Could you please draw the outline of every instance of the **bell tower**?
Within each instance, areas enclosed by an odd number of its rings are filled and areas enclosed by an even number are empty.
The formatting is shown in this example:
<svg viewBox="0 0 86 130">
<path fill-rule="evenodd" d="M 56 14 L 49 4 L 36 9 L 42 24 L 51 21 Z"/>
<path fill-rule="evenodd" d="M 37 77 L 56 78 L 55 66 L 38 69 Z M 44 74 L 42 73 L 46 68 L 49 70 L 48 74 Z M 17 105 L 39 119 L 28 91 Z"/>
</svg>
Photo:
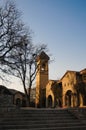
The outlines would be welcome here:
<svg viewBox="0 0 86 130">
<path fill-rule="evenodd" d="M 45 107 L 46 101 L 45 103 L 46 99 L 46 86 L 48 82 L 49 78 L 48 80 L 48 62 L 50 58 L 49 57 L 46 53 L 42 51 L 40 55 L 38 56 L 37 57 L 37 61 L 36 59 L 38 67 L 37 71 L 36 80 L 36 100 L 35 104 L 36 102 L 36 107 Z"/>
</svg>

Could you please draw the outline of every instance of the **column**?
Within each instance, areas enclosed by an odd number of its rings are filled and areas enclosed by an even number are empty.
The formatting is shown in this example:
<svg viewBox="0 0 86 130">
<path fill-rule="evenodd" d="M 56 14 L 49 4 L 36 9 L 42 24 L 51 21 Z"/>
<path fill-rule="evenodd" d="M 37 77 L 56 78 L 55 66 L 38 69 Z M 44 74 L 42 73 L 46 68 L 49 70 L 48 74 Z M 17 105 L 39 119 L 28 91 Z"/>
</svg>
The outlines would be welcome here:
<svg viewBox="0 0 86 130">
<path fill-rule="evenodd" d="M 83 105 L 83 98 L 81 94 L 79 94 L 80 100 L 80 107 L 84 106 Z"/>
<path fill-rule="evenodd" d="M 62 106 L 65 107 L 66 103 L 65 105 L 65 94 L 63 97 L 63 102 Z"/>
<path fill-rule="evenodd" d="M 71 107 L 73 107 L 74 103 L 74 97 L 72 92 L 71 97 Z"/>
</svg>

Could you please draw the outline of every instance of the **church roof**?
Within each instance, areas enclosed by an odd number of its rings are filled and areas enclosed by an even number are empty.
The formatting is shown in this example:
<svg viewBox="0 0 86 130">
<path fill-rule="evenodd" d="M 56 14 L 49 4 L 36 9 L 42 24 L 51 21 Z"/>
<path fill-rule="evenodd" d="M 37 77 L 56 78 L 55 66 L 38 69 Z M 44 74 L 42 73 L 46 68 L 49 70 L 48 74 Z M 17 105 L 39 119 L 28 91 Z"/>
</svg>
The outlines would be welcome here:
<svg viewBox="0 0 86 130">
<path fill-rule="evenodd" d="M 42 59 L 50 60 L 48 59 L 50 59 L 48 55 L 43 51 L 37 56 L 37 60 Z"/>
<path fill-rule="evenodd" d="M 10 92 L 14 95 L 17 93 L 19 93 L 23 95 L 26 95 L 24 93 L 14 89 L 9 89 Z"/>
<path fill-rule="evenodd" d="M 65 74 L 64 74 L 60 80 L 60 81 L 64 78 L 67 73 L 78 73 L 80 72 L 76 71 L 67 70 Z"/>
<path fill-rule="evenodd" d="M 50 80 L 49 79 L 48 84 L 54 85 L 60 83 L 60 81 L 58 80 Z"/>
<path fill-rule="evenodd" d="M 0 94 L 4 94 L 11 95 L 13 94 L 9 91 L 9 89 L 2 85 L 0 85 Z"/>
<path fill-rule="evenodd" d="M 86 68 L 80 71 L 81 74 L 86 73 Z"/>
</svg>

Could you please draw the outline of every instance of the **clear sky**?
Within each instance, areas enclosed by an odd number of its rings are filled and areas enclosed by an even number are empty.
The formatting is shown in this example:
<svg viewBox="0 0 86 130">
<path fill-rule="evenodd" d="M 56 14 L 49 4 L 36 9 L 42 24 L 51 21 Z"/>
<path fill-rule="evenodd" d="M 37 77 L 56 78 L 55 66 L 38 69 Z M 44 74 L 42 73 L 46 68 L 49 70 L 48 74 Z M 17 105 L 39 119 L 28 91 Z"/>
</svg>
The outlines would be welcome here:
<svg viewBox="0 0 86 130">
<path fill-rule="evenodd" d="M 16 0 L 17 7 L 23 12 L 23 21 L 32 29 L 34 33 L 33 37 L 33 41 L 36 43 L 43 43 L 47 44 L 50 52 L 55 60 L 54 62 L 50 64 L 50 76 L 51 80 L 52 78 L 56 79 L 61 77 L 65 72 L 67 70 L 74 70 L 78 71 L 86 67 L 86 22 L 86 0 Z"/>
<path fill-rule="evenodd" d="M 34 33 L 33 36 L 33 42 L 37 44 L 40 43 L 44 43 L 48 45 L 49 53 L 51 53 L 54 60 L 54 62 L 50 64 L 49 69 L 49 78 L 52 79 L 57 79 L 62 77 L 67 70 L 72 70 L 79 71 L 85 68 L 86 68 L 86 22 L 86 0 L 15 0 L 17 7 L 21 12 L 22 10 L 22 19 L 27 26 L 31 26 L 30 27 Z"/>
</svg>

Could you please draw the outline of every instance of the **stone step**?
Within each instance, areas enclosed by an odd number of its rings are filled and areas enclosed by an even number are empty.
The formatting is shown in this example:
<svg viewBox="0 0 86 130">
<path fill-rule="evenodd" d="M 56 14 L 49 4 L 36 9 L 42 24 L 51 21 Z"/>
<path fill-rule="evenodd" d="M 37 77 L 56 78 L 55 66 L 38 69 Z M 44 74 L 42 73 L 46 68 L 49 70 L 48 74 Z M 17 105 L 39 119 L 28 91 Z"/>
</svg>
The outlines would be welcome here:
<svg viewBox="0 0 86 130">
<path fill-rule="evenodd" d="M 65 113 L 61 112 L 60 113 L 55 111 L 50 112 L 46 111 L 48 112 L 42 111 L 38 112 L 37 110 L 37 112 L 35 111 L 27 112 L 29 111 L 25 112 L 26 111 L 22 112 L 18 112 L 17 110 L 17 112 L 13 111 L 15 112 L 11 111 L 13 112 L 9 112 L 7 113 L 14 114 L 20 114 L 18 115 L 25 114 L 34 114 L 32 113 L 36 114 L 40 114 L 38 115 L 43 114 L 56 114 L 61 115 L 59 114 L 63 115 L 62 114 L 66 115 L 70 113 L 67 111 L 63 112 Z"/>
<path fill-rule="evenodd" d="M 46 112 L 53 112 L 53 111 L 57 113 L 62 113 L 67 112 L 67 109 L 49 109 L 43 108 L 45 109 L 38 108 L 40 109 L 36 108 L 38 109 L 34 108 L 35 109 L 30 108 L 32 109 L 16 109 L 16 112 L 34 112 L 32 111 L 40 113 L 41 111 Z"/>
<path fill-rule="evenodd" d="M 22 123 L 30 123 L 28 124 L 32 123 L 36 124 L 35 123 L 37 124 L 42 123 L 80 123 L 80 121 L 76 120 L 67 120 L 69 119 L 63 120 L 57 120 L 53 119 L 55 120 L 50 119 L 46 120 L 34 120 L 36 119 L 31 120 L 25 119 L 27 120 L 22 119 L 18 120 L 14 119 L 16 120 L 11 119 L 9 120 L 2 120 L 0 123 L 1 124 L 10 124 L 8 123 L 12 124 L 17 123 L 15 124 Z"/>
<path fill-rule="evenodd" d="M 17 114 L 17 113 L 21 115 L 22 114 L 34 114 L 32 113 L 36 114 L 40 114 L 38 115 L 43 114 L 59 114 L 57 115 L 64 114 L 64 115 L 68 114 L 68 111 L 61 112 L 63 111 L 59 112 L 58 110 L 56 111 L 57 110 L 53 111 L 55 110 L 51 111 L 50 110 L 48 111 L 44 111 L 40 110 L 42 111 L 38 111 L 32 110 L 34 111 L 21 111 L 17 112 L 19 111 L 15 112 L 9 112 L 13 114 Z"/>
<path fill-rule="evenodd" d="M 86 128 L 86 125 L 83 125 L 79 123 L 52 123 L 48 124 L 50 123 L 42 124 L 34 124 L 34 125 L 27 123 L 29 124 L 8 124 L 10 125 L 7 124 L 2 127 L 6 129 L 7 128 L 8 130 L 8 128 L 12 129 L 17 128 L 15 129 L 22 128 L 31 128 L 29 129 L 36 128 L 46 128 L 50 127 L 50 128 L 54 127 L 58 127 L 56 128 L 61 127 L 72 127 L 77 126 L 78 128 L 81 127 L 85 126 Z"/>
<path fill-rule="evenodd" d="M 55 116 L 62 117 L 64 115 L 64 117 L 70 117 L 70 114 L 59 114 L 52 113 L 46 114 L 48 113 L 44 114 L 42 113 L 39 114 L 37 113 L 38 114 L 34 113 L 36 114 L 32 113 L 27 114 L 29 113 L 24 114 L 20 113 L 22 114 L 18 114 L 14 113 L 16 114 L 12 114 L 8 115 L 10 114 L 6 115 L 6 117 L 10 118 L 18 116 L 19 117 L 25 117 L 23 116 L 27 117 L 29 114 L 29 117 L 37 117 L 37 116 L 41 117 L 42 115 L 42 117 L 46 116 L 44 117 L 49 116 L 50 117 Z M 71 116 L 72 116 L 72 115 L 71 114 Z M 74 116 L 73 115 L 73 117 L 74 117 Z"/>
<path fill-rule="evenodd" d="M 27 121 L 34 120 L 62 120 L 60 121 L 67 120 L 75 120 L 75 118 L 73 117 L 53 117 L 55 116 L 49 117 L 50 116 L 44 117 L 31 117 L 27 116 L 29 117 L 23 117 L 19 118 L 21 117 L 9 118 L 7 117 L 3 119 L 6 121 L 13 121 L 18 120 L 16 121 L 21 120 L 29 120 Z"/>
<path fill-rule="evenodd" d="M 10 120 L 4 120 L 4 123 L 3 120 L 0 124 L 10 124 L 8 123 L 13 124 L 21 124 L 19 123 L 24 124 L 26 123 L 27 125 L 27 123 L 32 124 L 37 124 L 42 123 L 40 124 L 49 123 L 81 123 L 79 121 L 75 120 L 67 120 L 69 119 L 65 120 L 54 120 L 56 119 L 52 120 L 53 119 L 49 120 L 22 120 L 24 119 L 16 120 L 17 119 L 13 120 L 12 119 Z"/>
<path fill-rule="evenodd" d="M 75 117 L 69 114 L 53 114 L 55 113 L 50 114 L 46 114 L 40 113 L 42 114 L 34 113 L 36 114 L 32 113 L 27 114 L 29 113 L 24 114 L 20 114 L 16 113 L 18 114 L 13 113 L 15 114 L 9 113 L 8 114 L 0 115 L 1 116 L 2 116 L 6 118 L 7 116 L 7 118 L 11 118 L 20 117 L 18 118 L 24 117 L 28 117 L 28 116 L 33 118 L 34 117 L 48 117 L 46 116 L 50 117 L 54 117 L 52 116 L 57 117 L 62 117 L 62 116 L 65 117 L 71 117 L 69 116 L 73 117 Z M 63 115 L 64 115 L 65 116 L 63 116 Z"/>
<path fill-rule="evenodd" d="M 19 112 L 15 113 L 17 112 L 11 113 L 13 112 L 6 114 L 7 115 L 3 117 L 8 118 L 14 118 L 14 119 L 18 117 L 19 118 L 23 118 L 21 117 L 26 118 L 28 118 L 29 115 L 30 118 L 34 118 L 32 117 L 37 118 L 41 118 L 39 117 L 45 118 L 49 117 L 50 118 L 54 118 L 52 117 L 57 118 L 73 118 L 71 117 L 75 118 L 74 115 L 72 115 L 67 112 L 63 113 L 65 114 L 61 113 L 58 114 L 54 112 L 50 113 L 44 113 L 42 110 L 40 114 L 37 110 L 37 112 L 32 111 L 34 112 L 29 113 L 31 112 L 19 113 L 21 112 L 17 113 Z"/>
<path fill-rule="evenodd" d="M 35 110 L 20 110 L 20 111 L 18 110 L 9 112 L 4 114 L 5 113 L 1 114 L 0 115 L 3 115 L 1 116 L 0 117 L 0 130 L 86 130 L 86 125 L 84 123 L 80 122 L 81 121 L 72 114 L 66 110 L 54 110 L 56 109 L 50 110 L 46 110 L 40 109 L 42 110 L 37 109 Z"/>
<path fill-rule="evenodd" d="M 84 127 L 79 127 L 75 126 L 77 127 L 64 127 L 60 128 L 62 127 L 58 127 L 46 128 L 30 128 L 32 129 L 28 128 L 22 128 L 16 129 L 17 128 L 9 129 L 11 128 L 6 129 L 8 128 L 5 129 L 1 128 L 1 130 L 86 130 L 86 127 L 82 126 Z"/>
</svg>

